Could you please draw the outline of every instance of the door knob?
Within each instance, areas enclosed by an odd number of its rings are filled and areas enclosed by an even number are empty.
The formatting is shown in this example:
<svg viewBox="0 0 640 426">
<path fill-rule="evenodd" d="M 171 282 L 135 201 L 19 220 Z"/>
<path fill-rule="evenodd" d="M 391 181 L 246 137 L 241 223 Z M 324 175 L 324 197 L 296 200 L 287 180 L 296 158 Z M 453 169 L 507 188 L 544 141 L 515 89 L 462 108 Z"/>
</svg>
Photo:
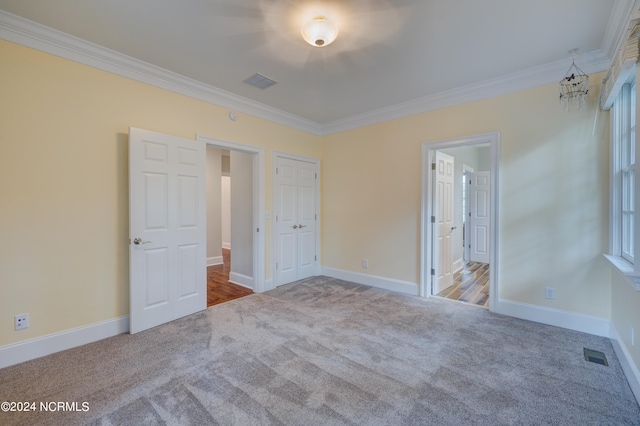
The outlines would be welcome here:
<svg viewBox="0 0 640 426">
<path fill-rule="evenodd" d="M 307 226 L 305 225 L 300 224 L 298 227 L 300 228 L 304 228 Z"/>
<path fill-rule="evenodd" d="M 457 227 L 453 226 L 455 227 L 451 227 L 451 231 L 455 230 Z"/>
<path fill-rule="evenodd" d="M 151 241 L 142 241 L 142 239 L 138 237 L 136 239 L 135 237 L 133 241 L 134 245 L 139 245 L 149 243 L 151 243 Z"/>
<path fill-rule="evenodd" d="M 293 229 L 297 229 L 298 227 L 298 225 L 293 225 L 292 227 Z"/>
</svg>

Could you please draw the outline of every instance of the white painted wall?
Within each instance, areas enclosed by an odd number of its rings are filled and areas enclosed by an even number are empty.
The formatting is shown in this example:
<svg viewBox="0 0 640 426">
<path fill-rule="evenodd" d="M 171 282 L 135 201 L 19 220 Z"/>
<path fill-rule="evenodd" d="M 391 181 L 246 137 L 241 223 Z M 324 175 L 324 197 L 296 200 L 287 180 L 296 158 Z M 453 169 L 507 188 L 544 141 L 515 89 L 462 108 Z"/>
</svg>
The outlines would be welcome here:
<svg viewBox="0 0 640 426">
<path fill-rule="evenodd" d="M 221 150 L 207 145 L 206 152 L 207 171 L 206 175 L 207 195 L 207 264 L 208 266 L 222 263 L 222 253 L 221 249 L 222 245 L 221 228 L 221 189 L 220 183 L 221 175 Z"/>
<path fill-rule="evenodd" d="M 230 280 L 242 284 L 249 284 L 238 281 L 244 278 L 253 278 L 253 211 L 252 204 L 253 182 L 253 155 L 232 150 L 231 155 L 231 197 L 231 248 L 232 246 Z"/>
<path fill-rule="evenodd" d="M 220 187 L 221 185 L 221 228 L 222 248 L 231 249 L 231 217 L 230 180 L 230 176 L 221 176 Z"/>
</svg>

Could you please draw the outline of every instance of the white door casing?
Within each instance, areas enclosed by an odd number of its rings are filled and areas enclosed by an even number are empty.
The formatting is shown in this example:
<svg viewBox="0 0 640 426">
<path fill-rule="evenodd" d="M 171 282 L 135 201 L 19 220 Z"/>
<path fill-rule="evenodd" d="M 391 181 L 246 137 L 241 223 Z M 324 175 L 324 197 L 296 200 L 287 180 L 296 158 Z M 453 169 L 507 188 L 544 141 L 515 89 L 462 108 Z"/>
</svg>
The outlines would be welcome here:
<svg viewBox="0 0 640 426">
<path fill-rule="evenodd" d="M 134 128 L 130 128 L 129 147 L 130 235 L 130 332 L 135 333 L 202 310 L 206 309 L 206 179 L 205 143 Z"/>
<path fill-rule="evenodd" d="M 469 218 L 469 260 L 475 262 L 486 263 L 490 263 L 490 171 L 468 173 L 469 209 L 470 213 Z"/>
<path fill-rule="evenodd" d="M 255 232 L 253 239 L 253 282 L 254 292 L 259 293 L 272 289 L 272 283 L 265 280 L 265 237 L 264 222 L 265 218 L 264 201 L 264 189 L 265 185 L 264 172 L 264 148 L 243 143 L 224 140 L 203 135 L 197 134 L 196 140 L 204 143 L 209 146 L 214 146 L 219 148 L 248 153 L 253 155 L 252 167 L 253 173 L 253 227 Z"/>
<path fill-rule="evenodd" d="M 315 275 L 317 263 L 317 164 L 311 162 L 278 156 L 276 160 L 275 189 L 275 199 L 276 247 L 276 258 L 275 279 L 278 286 Z"/>
<path fill-rule="evenodd" d="M 433 203 L 434 217 L 434 244 L 433 251 L 434 281 L 433 294 L 439 293 L 453 284 L 453 258 L 452 232 L 454 228 L 454 201 L 453 197 L 454 177 L 454 157 L 441 152 L 435 151 L 434 186 L 434 199 Z"/>
</svg>

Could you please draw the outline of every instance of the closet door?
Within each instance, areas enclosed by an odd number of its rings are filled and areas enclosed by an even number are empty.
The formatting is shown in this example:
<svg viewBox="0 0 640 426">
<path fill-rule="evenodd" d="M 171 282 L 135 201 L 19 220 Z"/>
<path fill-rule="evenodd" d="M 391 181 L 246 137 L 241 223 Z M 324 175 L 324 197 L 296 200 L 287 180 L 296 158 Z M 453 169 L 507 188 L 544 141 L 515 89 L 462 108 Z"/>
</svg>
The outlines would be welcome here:
<svg viewBox="0 0 640 426">
<path fill-rule="evenodd" d="M 317 173 L 317 164 L 283 157 L 277 157 L 276 174 L 277 185 L 276 236 L 277 240 L 276 269 L 275 273 L 277 286 L 285 284 L 315 275 L 317 258 L 316 253 L 317 225 L 316 187 Z"/>
</svg>

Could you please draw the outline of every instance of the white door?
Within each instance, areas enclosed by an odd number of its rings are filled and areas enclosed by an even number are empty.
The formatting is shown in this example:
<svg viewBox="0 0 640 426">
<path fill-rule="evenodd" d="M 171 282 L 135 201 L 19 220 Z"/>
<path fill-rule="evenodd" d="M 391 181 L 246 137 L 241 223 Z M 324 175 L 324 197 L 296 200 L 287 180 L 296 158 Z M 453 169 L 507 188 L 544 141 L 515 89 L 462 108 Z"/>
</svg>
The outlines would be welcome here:
<svg viewBox="0 0 640 426">
<path fill-rule="evenodd" d="M 130 241 L 130 332 L 135 333 L 202 310 L 206 309 L 206 185 L 205 142 L 184 139 L 131 127 L 129 141 Z"/>
<path fill-rule="evenodd" d="M 469 260 L 474 262 L 489 263 L 490 237 L 490 172 L 486 171 L 484 172 L 477 172 L 468 174 L 469 207 L 470 211 L 469 220 Z"/>
<path fill-rule="evenodd" d="M 317 165 L 313 163 L 281 157 L 277 157 L 276 173 L 277 203 L 276 223 L 277 233 L 276 282 L 278 286 L 315 275 L 316 267 L 316 225 L 317 221 L 316 202 L 316 191 Z"/>
<path fill-rule="evenodd" d="M 434 201 L 433 205 L 434 217 L 434 239 L 433 256 L 434 274 L 433 294 L 439 293 L 453 284 L 453 258 L 452 231 L 455 229 L 453 225 L 454 193 L 454 157 L 440 152 L 436 150 L 435 154 L 434 183 Z"/>
</svg>

